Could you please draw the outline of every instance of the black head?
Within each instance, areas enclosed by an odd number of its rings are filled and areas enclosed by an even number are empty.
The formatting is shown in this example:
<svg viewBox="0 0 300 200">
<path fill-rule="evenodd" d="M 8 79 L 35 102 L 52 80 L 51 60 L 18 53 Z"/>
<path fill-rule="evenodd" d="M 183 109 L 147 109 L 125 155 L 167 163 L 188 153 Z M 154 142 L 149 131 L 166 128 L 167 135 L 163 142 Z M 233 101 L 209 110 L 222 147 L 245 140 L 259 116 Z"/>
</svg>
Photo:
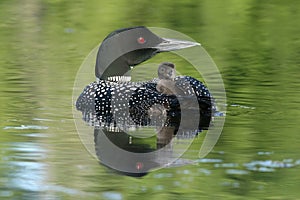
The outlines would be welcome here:
<svg viewBox="0 0 300 200">
<path fill-rule="evenodd" d="M 182 41 L 171 39 L 161 38 L 153 33 L 145 27 L 140 26 L 138 27 L 126 28 L 117 30 L 109 34 L 103 41 L 99 49 L 97 56 L 95 71 L 97 77 L 105 80 L 109 77 L 114 76 L 122 76 L 131 69 L 131 67 L 139 64 L 147 60 L 152 57 L 159 52 L 176 50 L 194 46 L 199 45 L 198 43 L 187 41 Z"/>
</svg>

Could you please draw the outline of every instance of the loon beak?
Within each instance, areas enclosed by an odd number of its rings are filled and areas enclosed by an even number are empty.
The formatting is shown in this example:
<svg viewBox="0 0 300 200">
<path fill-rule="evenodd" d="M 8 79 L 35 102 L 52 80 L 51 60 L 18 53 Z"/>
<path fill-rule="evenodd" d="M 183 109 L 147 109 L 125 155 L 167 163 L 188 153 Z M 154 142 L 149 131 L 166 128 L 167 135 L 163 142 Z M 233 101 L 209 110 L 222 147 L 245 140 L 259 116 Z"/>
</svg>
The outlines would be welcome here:
<svg viewBox="0 0 300 200">
<path fill-rule="evenodd" d="M 176 39 L 162 38 L 163 40 L 162 42 L 158 44 L 155 48 L 158 49 L 159 52 L 165 52 L 169 51 L 178 50 L 191 47 L 197 46 L 201 46 L 201 44 L 196 42 L 190 41 L 178 40 Z"/>
</svg>

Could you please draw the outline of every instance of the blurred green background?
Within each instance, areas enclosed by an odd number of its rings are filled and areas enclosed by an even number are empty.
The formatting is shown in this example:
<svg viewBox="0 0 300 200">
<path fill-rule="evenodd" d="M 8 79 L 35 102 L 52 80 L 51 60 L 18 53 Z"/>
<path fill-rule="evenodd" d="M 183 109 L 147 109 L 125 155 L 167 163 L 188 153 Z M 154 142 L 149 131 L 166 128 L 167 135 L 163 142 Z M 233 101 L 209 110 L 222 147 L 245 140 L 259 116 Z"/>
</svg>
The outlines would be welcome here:
<svg viewBox="0 0 300 200">
<path fill-rule="evenodd" d="M 0 199 L 109 199 L 113 200 L 126 199 L 276 199 L 300 199 L 299 191 L 300 181 L 299 175 L 300 155 L 299 145 L 300 141 L 300 91 L 300 1 L 236 0 L 219 1 L 215 0 L 172 0 L 159 0 L 146 1 L 132 0 L 90 1 L 76 0 L 72 1 L 60 0 L 0 0 L 0 154 Z M 228 111 L 223 132 L 213 151 L 205 159 L 199 160 L 198 164 L 155 171 L 140 179 L 117 175 L 109 172 L 90 155 L 81 143 L 76 131 L 72 114 L 72 89 L 77 70 L 86 56 L 109 33 L 115 29 L 143 25 L 151 27 L 162 27 L 177 30 L 200 42 L 217 64 L 222 75 L 227 93 Z M 180 73 L 193 75 L 187 70 Z M 193 145 L 192 152 L 197 150 L 197 146 Z M 202 135 L 196 140 L 203 140 Z"/>
</svg>

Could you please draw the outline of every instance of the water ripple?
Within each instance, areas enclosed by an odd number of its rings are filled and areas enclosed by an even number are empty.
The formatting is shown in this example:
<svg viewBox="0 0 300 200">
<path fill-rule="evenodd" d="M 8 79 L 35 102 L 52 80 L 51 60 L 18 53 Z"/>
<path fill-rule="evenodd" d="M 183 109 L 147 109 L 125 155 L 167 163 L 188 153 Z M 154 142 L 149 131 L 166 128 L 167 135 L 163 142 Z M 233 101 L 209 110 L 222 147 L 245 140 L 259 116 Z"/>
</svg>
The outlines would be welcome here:
<svg viewBox="0 0 300 200">
<path fill-rule="evenodd" d="M 244 175 L 250 173 L 248 171 L 244 170 L 233 169 L 230 169 L 226 170 L 227 175 L 228 174 L 235 175 Z"/>
<path fill-rule="evenodd" d="M 267 172 L 271 172 L 275 171 L 276 168 L 290 168 L 296 166 L 296 162 L 294 163 L 290 162 L 290 160 L 289 159 L 287 163 L 287 160 L 279 161 L 267 160 L 257 161 L 258 160 L 250 162 L 249 163 L 245 163 L 244 165 L 248 170 L 252 171 Z"/>
<path fill-rule="evenodd" d="M 197 160 L 197 162 L 202 163 L 220 163 L 224 161 L 221 159 L 215 159 L 207 158 L 204 158 Z"/>
<path fill-rule="evenodd" d="M 109 191 L 105 192 L 103 192 L 102 195 L 104 198 L 104 199 L 111 200 L 122 200 L 123 198 L 122 199 L 122 194 L 117 192 Z"/>
<path fill-rule="evenodd" d="M 29 129 L 42 130 L 50 128 L 46 126 L 32 125 L 22 125 L 20 126 L 7 126 L 2 129 L 6 130 L 10 129 L 23 130 L 27 130 Z"/>
</svg>

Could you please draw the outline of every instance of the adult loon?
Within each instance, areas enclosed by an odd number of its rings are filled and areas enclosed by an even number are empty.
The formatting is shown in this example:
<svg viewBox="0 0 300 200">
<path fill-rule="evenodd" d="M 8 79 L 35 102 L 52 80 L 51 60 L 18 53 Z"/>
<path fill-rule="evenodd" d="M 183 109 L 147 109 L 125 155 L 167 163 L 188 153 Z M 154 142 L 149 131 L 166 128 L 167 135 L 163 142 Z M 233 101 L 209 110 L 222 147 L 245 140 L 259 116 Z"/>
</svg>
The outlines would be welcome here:
<svg viewBox="0 0 300 200">
<path fill-rule="evenodd" d="M 127 28 L 117 30 L 109 34 L 103 41 L 99 48 L 96 60 L 95 73 L 97 81 L 90 83 L 83 91 L 76 101 L 76 106 L 77 110 L 81 111 L 85 121 L 96 127 L 102 127 L 126 130 L 126 128 L 133 126 L 144 126 L 148 125 L 161 126 L 176 126 L 174 134 L 176 134 L 180 123 L 182 106 L 179 99 L 195 95 L 199 118 L 199 122 L 197 126 L 198 131 L 208 128 L 211 121 L 214 110 L 214 104 L 210 93 L 203 83 L 192 77 L 188 76 L 177 76 L 172 79 L 177 87 L 182 88 L 183 94 L 179 95 L 165 93 L 157 90 L 158 77 L 150 81 L 140 82 L 130 82 L 128 74 L 131 68 L 149 59 L 158 53 L 182 49 L 200 45 L 199 43 L 163 38 L 159 37 L 143 26 Z M 166 109 L 167 121 L 165 117 L 162 121 L 151 118 L 149 110 L 157 105 L 161 105 Z"/>
</svg>

